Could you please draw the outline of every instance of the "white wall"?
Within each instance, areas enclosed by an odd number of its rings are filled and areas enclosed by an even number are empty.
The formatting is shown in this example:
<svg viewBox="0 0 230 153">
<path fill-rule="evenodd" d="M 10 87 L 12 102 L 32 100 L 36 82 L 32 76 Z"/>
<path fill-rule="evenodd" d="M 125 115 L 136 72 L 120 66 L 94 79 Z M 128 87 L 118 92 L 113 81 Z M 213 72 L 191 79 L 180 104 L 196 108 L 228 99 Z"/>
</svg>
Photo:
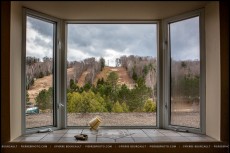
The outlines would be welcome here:
<svg viewBox="0 0 230 153">
<path fill-rule="evenodd" d="M 109 1 L 97 2 L 99 1 L 94 2 L 90 1 L 49 1 L 22 1 L 21 3 L 26 7 L 54 16 L 58 18 L 65 19 L 88 20 L 152 20 L 165 18 L 180 14 L 185 12 L 194 10 L 202 7 L 208 2 L 204 1 L 169 1 L 165 2 L 157 1 L 137 1 L 133 2 L 127 1 Z"/>
<path fill-rule="evenodd" d="M 10 36 L 10 128 L 11 140 L 21 135 L 21 63 L 22 33 L 22 10 L 21 5 L 17 2 L 11 2 L 11 15 Z"/>
<path fill-rule="evenodd" d="M 219 2 L 214 2 L 214 1 L 208 3 L 205 8 L 205 28 L 206 50 L 206 134 L 218 140 L 220 140 L 220 105 L 221 101 L 220 92 L 220 59 L 220 38 L 219 11 Z"/>
</svg>

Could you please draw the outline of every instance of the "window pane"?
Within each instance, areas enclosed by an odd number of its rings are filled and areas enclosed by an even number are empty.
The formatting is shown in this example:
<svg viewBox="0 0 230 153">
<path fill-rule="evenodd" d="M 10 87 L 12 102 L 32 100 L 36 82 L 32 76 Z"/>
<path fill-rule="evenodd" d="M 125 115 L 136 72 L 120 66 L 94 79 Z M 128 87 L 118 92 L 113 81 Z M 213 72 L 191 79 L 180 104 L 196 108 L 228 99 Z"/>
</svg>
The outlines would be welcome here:
<svg viewBox="0 0 230 153">
<path fill-rule="evenodd" d="M 170 42 L 171 48 L 171 124 L 176 125 L 192 127 L 199 128 L 200 126 L 200 95 L 199 91 L 200 73 L 200 55 L 199 57 L 200 52 L 199 35 L 199 17 L 192 18 L 173 23 L 170 24 L 170 38 L 171 44 Z"/>
<path fill-rule="evenodd" d="M 53 125 L 53 64 L 54 32 L 53 34 L 54 28 L 54 24 L 46 21 L 27 16 L 26 27 L 26 113 L 26 128 L 30 128 L 44 126 Z"/>
<path fill-rule="evenodd" d="M 67 126 L 85 126 L 93 117 L 98 116 L 102 117 L 102 126 L 156 126 L 157 82 L 157 28 L 156 24 L 68 24 L 67 53 Z"/>
</svg>

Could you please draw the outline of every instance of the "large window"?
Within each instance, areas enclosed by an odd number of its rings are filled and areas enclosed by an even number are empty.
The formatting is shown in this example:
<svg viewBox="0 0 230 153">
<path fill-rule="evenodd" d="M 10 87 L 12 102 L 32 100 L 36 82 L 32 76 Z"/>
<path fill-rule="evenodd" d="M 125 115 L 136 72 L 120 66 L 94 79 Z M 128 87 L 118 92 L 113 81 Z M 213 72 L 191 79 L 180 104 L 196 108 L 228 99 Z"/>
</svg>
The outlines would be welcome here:
<svg viewBox="0 0 230 153">
<path fill-rule="evenodd" d="M 157 98 L 157 24 L 67 24 L 67 83 L 67 126 L 86 126 L 88 121 L 97 116 L 102 117 L 102 126 L 156 126 Z"/>
<path fill-rule="evenodd" d="M 102 126 L 137 127 L 145 127 L 150 126 L 188 130 L 196 132 L 203 132 L 205 120 L 205 69 L 202 34 L 203 30 L 201 10 L 199 10 L 175 17 L 170 18 L 162 21 L 162 34 L 159 30 L 157 22 L 100 22 L 84 23 L 72 21 L 60 22 L 60 20 L 28 9 L 25 14 L 24 39 L 23 60 L 22 87 L 24 88 L 22 97 L 23 101 L 22 105 L 24 119 L 25 123 L 23 128 L 33 130 L 41 127 L 45 128 L 49 127 L 62 128 L 73 126 L 88 126 L 88 122 L 96 116 L 100 116 L 102 120 Z M 157 39 L 159 33 L 159 38 L 163 38 L 165 42 L 161 43 L 161 39 Z"/>
<path fill-rule="evenodd" d="M 55 23 L 45 19 L 28 14 L 26 16 L 26 40 L 25 44 L 26 48 L 25 57 L 25 92 L 26 90 L 25 97 L 25 109 L 26 123 L 25 128 L 32 128 L 46 126 L 55 126 L 55 111 L 56 113 L 55 104 L 55 76 L 55 67 L 54 63 L 55 57 L 55 40 L 56 40 L 55 36 L 56 25 Z"/>
</svg>

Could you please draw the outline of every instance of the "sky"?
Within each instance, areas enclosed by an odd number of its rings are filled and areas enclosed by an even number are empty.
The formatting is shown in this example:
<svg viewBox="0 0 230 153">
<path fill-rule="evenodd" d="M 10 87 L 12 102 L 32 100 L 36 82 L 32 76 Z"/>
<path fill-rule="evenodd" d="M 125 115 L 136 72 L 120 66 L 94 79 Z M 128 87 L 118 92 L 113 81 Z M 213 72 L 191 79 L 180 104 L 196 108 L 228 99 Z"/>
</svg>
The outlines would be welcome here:
<svg viewBox="0 0 230 153">
<path fill-rule="evenodd" d="M 193 18 L 187 19 L 180 22 L 171 23 L 170 26 L 170 31 L 171 51 L 171 55 L 172 59 L 177 60 L 199 60 L 199 49 L 200 45 L 199 44 L 199 17 L 195 17 Z"/>
<path fill-rule="evenodd" d="M 27 25 L 26 32 L 26 56 L 30 56 L 38 58 L 40 58 L 40 61 L 42 61 L 42 58 L 46 56 L 48 57 L 52 57 L 53 55 L 53 39 L 54 31 L 53 33 L 54 25 L 51 23 L 50 23 L 40 20 L 27 16 L 27 22 L 26 27 Z"/>
<path fill-rule="evenodd" d="M 106 65 L 113 66 L 115 65 L 115 59 L 121 56 L 126 55 L 150 56 L 155 57 L 157 56 L 157 24 L 68 24 L 67 29 L 67 61 L 80 61 L 86 58 L 94 57 L 98 60 L 101 56 L 106 60 Z M 173 59 L 178 60 L 182 60 L 191 59 L 189 60 L 199 59 L 199 21 L 197 16 L 196 18 L 188 19 L 183 21 L 170 24 L 171 36 L 171 54 Z M 32 17 L 27 17 L 27 25 L 26 46 L 27 56 L 34 56 L 41 59 L 46 56 L 51 57 L 53 56 L 53 34 L 54 25 L 51 23 L 36 19 Z"/>
<path fill-rule="evenodd" d="M 68 24 L 68 35 L 67 39 L 68 45 L 67 58 L 69 61 L 80 60 L 91 57 L 94 57 L 98 59 L 102 56 L 105 60 L 107 65 L 115 66 L 115 59 L 121 57 L 119 56 L 128 55 L 149 56 L 156 57 L 157 52 L 156 33 L 156 24 Z"/>
</svg>

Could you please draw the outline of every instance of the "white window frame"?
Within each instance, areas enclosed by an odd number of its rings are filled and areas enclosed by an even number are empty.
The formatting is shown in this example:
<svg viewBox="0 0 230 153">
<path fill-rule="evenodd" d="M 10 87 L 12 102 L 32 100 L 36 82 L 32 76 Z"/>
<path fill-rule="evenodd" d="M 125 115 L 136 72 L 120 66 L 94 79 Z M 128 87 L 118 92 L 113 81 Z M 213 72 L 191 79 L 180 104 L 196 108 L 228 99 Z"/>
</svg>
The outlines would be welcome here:
<svg viewBox="0 0 230 153">
<path fill-rule="evenodd" d="M 193 11 L 179 15 L 163 20 L 163 51 L 163 82 L 163 89 L 164 87 L 163 95 L 163 112 L 165 112 L 163 115 L 163 128 L 168 129 L 182 131 L 186 131 L 190 132 L 197 133 L 205 134 L 206 125 L 205 124 L 206 113 L 205 86 L 206 79 L 205 70 L 205 55 L 204 24 L 204 9 L 200 9 Z M 171 112 L 170 103 L 170 79 L 171 75 L 170 68 L 170 46 L 169 29 L 168 24 L 179 21 L 191 18 L 198 16 L 199 16 L 199 23 L 200 45 L 200 84 L 199 88 L 200 98 L 200 128 L 196 128 L 183 126 L 170 125 L 170 116 Z"/>
<path fill-rule="evenodd" d="M 144 21 L 89 21 L 63 20 L 38 12 L 25 8 L 23 8 L 23 28 L 22 33 L 23 37 L 22 42 L 22 86 L 22 111 L 22 134 L 38 132 L 37 131 L 46 127 L 26 129 L 25 108 L 26 95 L 25 84 L 25 68 L 26 46 L 26 16 L 30 15 L 46 21 L 51 21 L 56 23 L 56 31 L 55 38 L 56 36 L 55 53 L 55 64 L 56 68 L 55 75 L 55 87 L 56 93 L 55 100 L 57 111 L 56 117 L 57 125 L 54 127 L 50 127 L 54 130 L 65 128 L 78 128 L 78 126 L 71 127 L 67 126 L 66 93 L 66 83 L 67 73 L 66 69 L 67 53 L 67 24 L 71 23 L 82 24 L 93 24 L 97 23 L 102 24 L 107 24 L 105 23 L 114 24 L 157 24 L 157 92 L 157 111 L 156 126 L 110 126 L 105 128 L 157 128 L 186 130 L 190 132 L 196 133 L 200 133 L 205 134 L 205 93 L 205 53 L 204 30 L 204 10 L 202 9 L 197 10 L 186 13 L 163 20 Z M 174 22 L 189 18 L 199 16 L 200 22 L 200 90 L 200 129 L 185 127 L 177 126 L 173 126 L 169 125 L 170 109 L 165 109 L 165 106 L 169 106 L 170 86 L 170 47 L 168 43 L 168 33 L 169 35 L 168 27 L 168 23 Z M 84 128 L 83 125 L 79 127 Z"/>
<path fill-rule="evenodd" d="M 65 46 L 65 51 L 63 55 L 62 53 L 62 61 L 66 61 L 62 64 L 64 64 L 64 71 L 62 68 L 62 71 L 64 75 L 63 77 L 66 78 L 63 80 L 65 85 L 63 88 L 65 92 L 63 93 L 66 93 L 67 84 L 66 83 L 67 77 L 67 73 L 66 69 L 67 69 L 66 63 L 67 59 L 67 42 L 68 24 L 156 24 L 157 30 L 156 28 L 157 34 L 157 102 L 156 121 L 156 126 L 101 126 L 102 128 L 113 129 L 124 129 L 128 128 L 132 129 L 141 128 L 150 128 L 148 129 L 155 128 L 159 128 L 159 124 L 160 120 L 159 115 L 160 104 L 161 102 L 159 89 L 161 85 L 160 86 L 160 81 L 162 77 L 158 76 L 162 73 L 160 73 L 159 64 L 160 60 L 159 55 L 160 54 L 159 47 L 159 39 L 160 33 L 159 35 L 160 21 L 158 20 L 154 20 L 148 21 L 150 20 L 136 21 L 121 21 L 123 20 L 117 21 L 110 21 L 112 20 L 104 21 L 81 21 L 71 20 L 67 20 L 66 22 L 65 20 L 63 27 L 66 27 L 63 29 L 65 32 L 65 40 L 64 38 Z M 67 102 L 66 104 L 67 100 L 66 94 L 64 94 L 64 98 L 63 102 L 66 107 L 65 108 L 65 113 L 64 111 L 62 115 L 65 116 L 65 120 L 61 122 L 64 122 L 64 128 L 70 128 L 68 129 L 77 128 L 87 128 L 87 126 L 67 126 Z"/>
<path fill-rule="evenodd" d="M 60 19 L 55 18 L 51 16 L 38 12 L 31 10 L 27 8 L 23 8 L 23 15 L 22 20 L 23 18 L 22 24 L 23 22 L 22 37 L 22 60 L 21 64 L 22 72 L 21 70 L 22 82 L 22 88 L 21 86 L 22 96 L 21 100 L 22 104 L 21 114 L 22 120 L 22 134 L 25 134 L 37 132 L 42 129 L 45 129 L 50 128 L 54 130 L 60 129 L 61 128 L 60 119 L 61 121 L 60 106 L 60 95 L 61 91 L 60 89 L 61 81 L 60 72 L 61 74 L 60 67 L 60 54 L 61 50 L 60 45 L 60 30 L 61 23 Z M 26 128 L 26 113 L 25 115 L 26 110 L 25 105 L 26 107 L 25 101 L 26 103 L 26 90 L 25 86 L 26 82 L 26 72 L 25 68 L 26 64 L 26 28 L 27 16 L 28 16 L 39 19 L 39 20 L 52 23 L 55 25 L 54 28 L 53 57 L 54 62 L 53 63 L 53 92 L 54 90 L 53 99 L 53 106 L 54 104 L 53 111 L 53 126 L 46 126 L 30 128 Z"/>
</svg>

